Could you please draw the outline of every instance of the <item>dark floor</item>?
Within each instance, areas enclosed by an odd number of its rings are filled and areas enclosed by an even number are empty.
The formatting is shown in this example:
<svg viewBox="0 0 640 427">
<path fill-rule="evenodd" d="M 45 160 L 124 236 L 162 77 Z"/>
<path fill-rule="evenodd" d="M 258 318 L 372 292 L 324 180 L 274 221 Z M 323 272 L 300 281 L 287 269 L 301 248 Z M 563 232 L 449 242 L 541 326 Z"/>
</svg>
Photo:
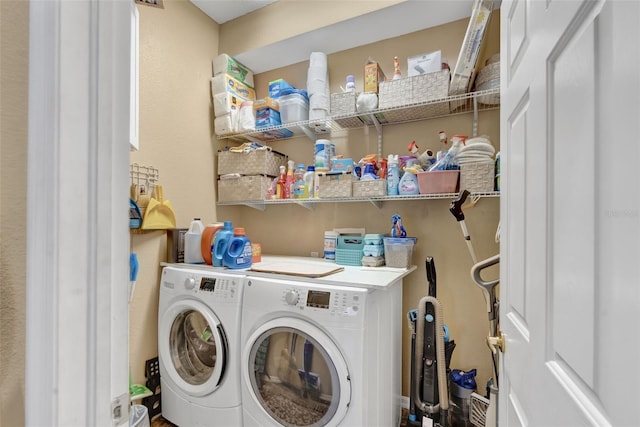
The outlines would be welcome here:
<svg viewBox="0 0 640 427">
<path fill-rule="evenodd" d="M 160 416 L 156 418 L 151 422 L 151 427 L 175 427 L 175 425 L 166 420 Z M 400 427 L 404 427 L 406 426 L 407 416 L 408 414 L 406 409 L 402 409 L 402 417 Z"/>
</svg>

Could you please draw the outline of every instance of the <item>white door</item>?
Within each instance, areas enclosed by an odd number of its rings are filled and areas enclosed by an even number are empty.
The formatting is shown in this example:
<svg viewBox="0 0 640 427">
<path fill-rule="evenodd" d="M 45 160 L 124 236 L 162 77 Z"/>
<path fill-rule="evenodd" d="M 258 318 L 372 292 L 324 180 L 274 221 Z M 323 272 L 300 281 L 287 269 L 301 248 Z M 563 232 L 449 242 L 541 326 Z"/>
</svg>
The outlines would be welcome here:
<svg viewBox="0 0 640 427">
<path fill-rule="evenodd" d="M 506 350 L 502 356 L 499 399 L 499 422 L 501 426 L 640 425 L 637 385 L 640 379 L 637 363 L 640 358 L 637 327 L 640 310 L 639 190 L 640 84 L 640 1 L 515 0 L 504 2 L 501 9 L 502 63 L 501 145 L 503 160 L 501 211 L 501 327 L 506 339 Z"/>
</svg>

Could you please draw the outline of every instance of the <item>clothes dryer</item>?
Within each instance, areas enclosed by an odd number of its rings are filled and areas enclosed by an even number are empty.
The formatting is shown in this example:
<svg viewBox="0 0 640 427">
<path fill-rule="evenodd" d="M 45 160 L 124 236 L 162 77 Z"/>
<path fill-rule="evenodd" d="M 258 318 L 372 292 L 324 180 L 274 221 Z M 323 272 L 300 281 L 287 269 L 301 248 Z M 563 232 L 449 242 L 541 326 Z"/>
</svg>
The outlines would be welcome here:
<svg viewBox="0 0 640 427">
<path fill-rule="evenodd" d="M 396 331 L 400 329 L 401 313 L 401 285 L 380 290 L 265 277 L 247 277 L 243 301 L 242 346 L 242 389 L 244 426 L 387 426 L 398 425 L 401 411 L 401 356 L 400 340 Z"/>
<path fill-rule="evenodd" d="M 215 271 L 209 267 L 165 266 L 161 277 L 158 319 L 158 347 L 161 382 L 162 417 L 182 427 L 205 426 L 242 426 L 241 392 L 240 387 L 240 326 L 244 276 L 227 274 Z"/>
</svg>

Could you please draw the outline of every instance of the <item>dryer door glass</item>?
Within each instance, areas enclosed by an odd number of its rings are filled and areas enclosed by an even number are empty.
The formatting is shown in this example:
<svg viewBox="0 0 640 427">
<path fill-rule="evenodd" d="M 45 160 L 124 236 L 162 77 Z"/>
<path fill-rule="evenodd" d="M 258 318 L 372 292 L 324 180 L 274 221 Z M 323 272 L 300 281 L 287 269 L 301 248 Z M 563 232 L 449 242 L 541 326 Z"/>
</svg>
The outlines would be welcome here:
<svg viewBox="0 0 640 427">
<path fill-rule="evenodd" d="M 253 342 L 249 357 L 249 367 L 253 366 L 253 371 L 250 375 L 253 392 L 259 402 L 274 420 L 285 426 L 325 426 L 336 414 L 340 401 L 341 386 L 338 371 L 326 348 L 314 337 L 298 329 L 289 327 L 277 327 L 266 330 Z"/>
<path fill-rule="evenodd" d="M 183 380 L 192 385 L 200 385 L 209 380 L 216 369 L 216 364 L 223 361 L 226 350 L 224 339 L 216 340 L 216 337 L 224 337 L 222 330 L 218 325 L 212 324 L 199 312 L 195 310 L 185 310 L 176 316 L 171 327 L 169 339 L 172 363 L 177 372 Z"/>
</svg>

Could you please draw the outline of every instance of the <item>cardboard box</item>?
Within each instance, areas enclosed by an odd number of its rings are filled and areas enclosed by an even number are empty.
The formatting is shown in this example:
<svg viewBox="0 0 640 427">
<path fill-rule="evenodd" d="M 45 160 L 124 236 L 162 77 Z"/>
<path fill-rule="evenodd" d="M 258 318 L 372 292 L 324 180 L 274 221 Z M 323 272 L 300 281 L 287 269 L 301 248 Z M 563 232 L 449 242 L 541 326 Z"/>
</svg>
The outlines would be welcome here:
<svg viewBox="0 0 640 427">
<path fill-rule="evenodd" d="M 373 92 L 377 93 L 378 89 L 379 83 L 385 81 L 386 77 L 383 71 L 380 66 L 377 62 L 370 62 L 364 66 L 364 92 Z"/>
<path fill-rule="evenodd" d="M 268 97 L 254 101 L 253 103 L 256 121 L 256 128 L 272 126 L 277 126 L 281 124 L 281 120 L 278 101 L 272 98 Z"/>
<path fill-rule="evenodd" d="M 408 58 L 407 63 L 408 76 L 415 76 L 417 75 L 440 71 L 442 68 L 442 64 L 441 51 L 439 50 L 434 52 L 412 56 Z"/>
</svg>

